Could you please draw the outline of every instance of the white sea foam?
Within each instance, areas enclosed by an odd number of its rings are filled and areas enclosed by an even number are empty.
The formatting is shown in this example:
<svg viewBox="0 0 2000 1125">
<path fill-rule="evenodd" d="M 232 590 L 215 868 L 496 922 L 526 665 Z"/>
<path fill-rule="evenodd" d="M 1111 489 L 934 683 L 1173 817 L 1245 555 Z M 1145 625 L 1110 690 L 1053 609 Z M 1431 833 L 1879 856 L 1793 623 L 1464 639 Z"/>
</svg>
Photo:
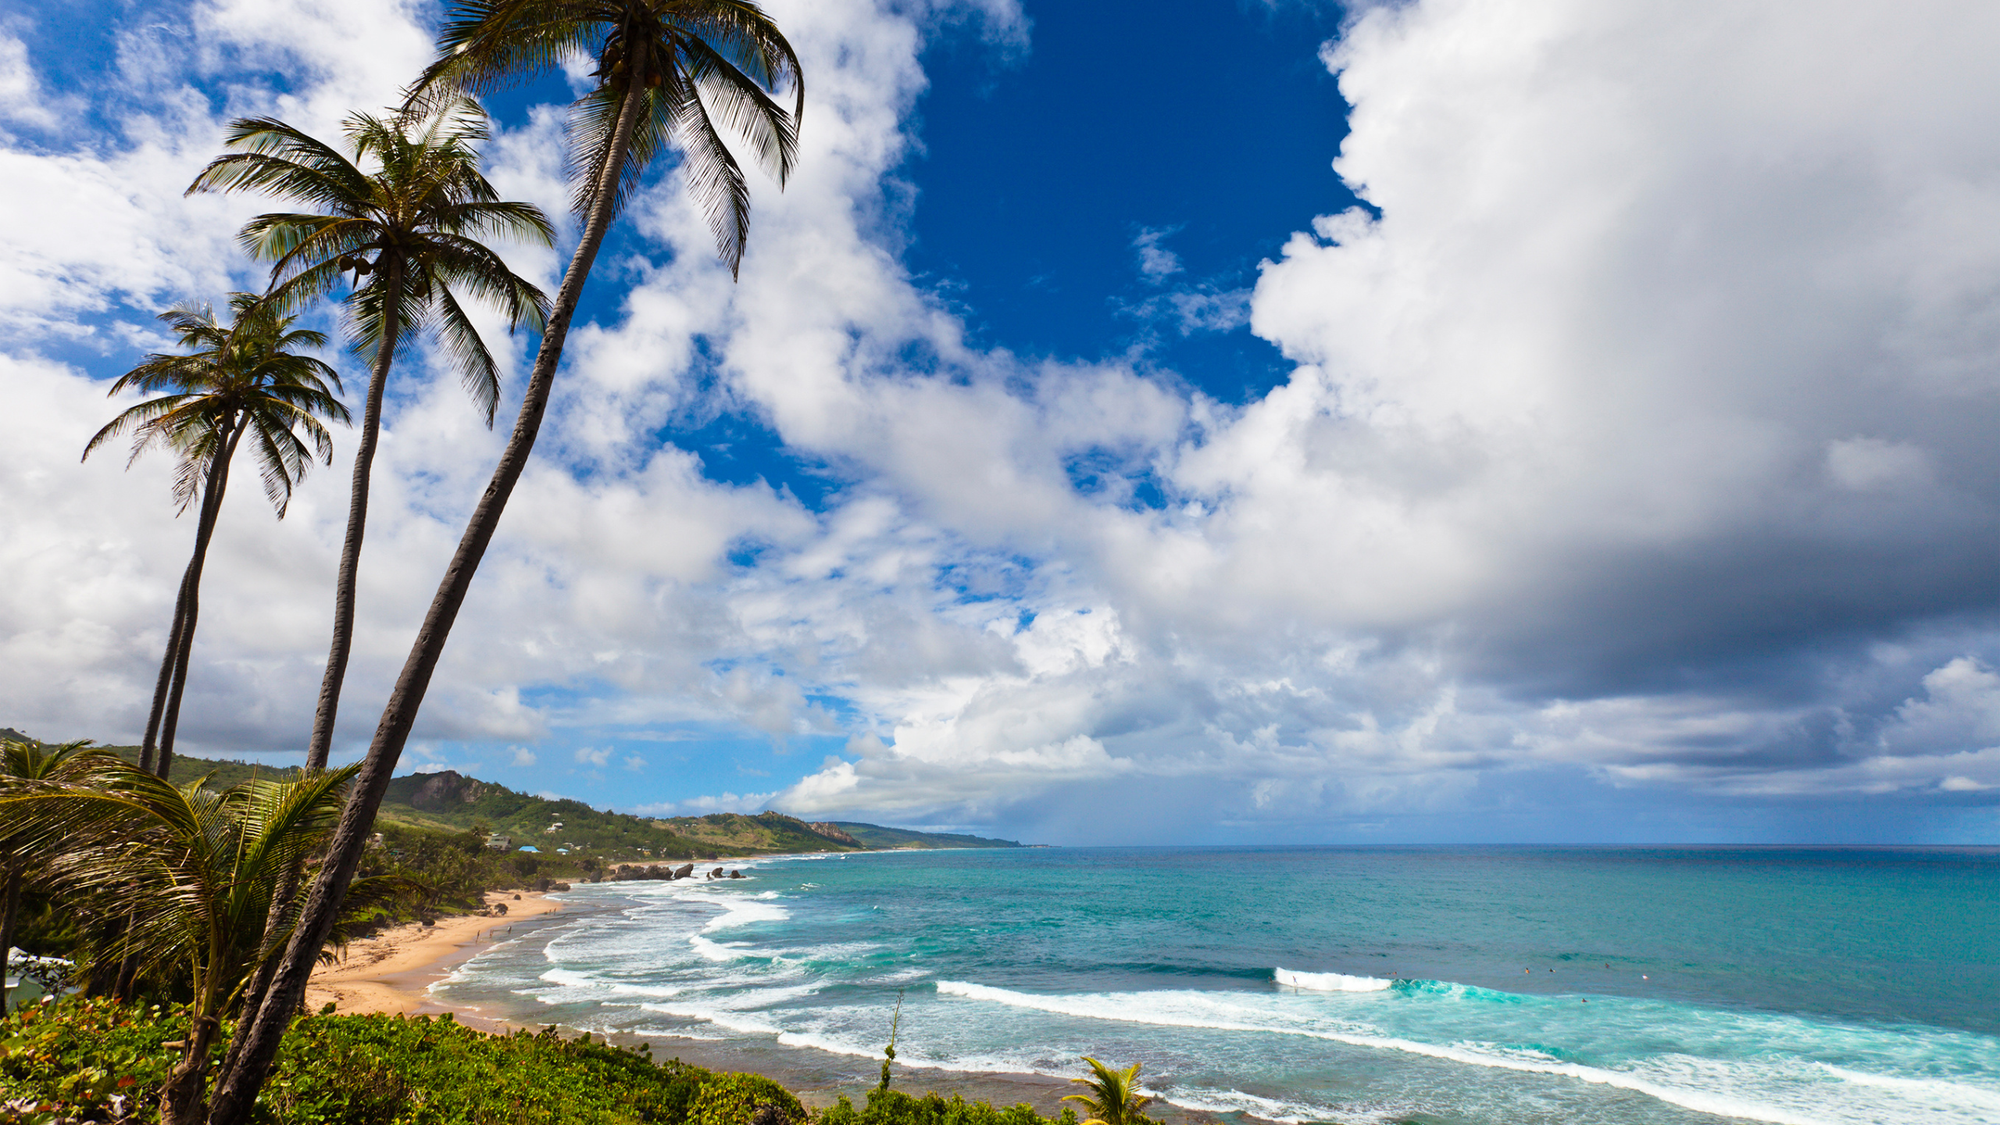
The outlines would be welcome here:
<svg viewBox="0 0 2000 1125">
<path fill-rule="evenodd" d="M 775 1036 L 782 1031 L 777 1025 L 742 1013 L 720 1008 L 701 1005 L 655 1004 L 649 1003 L 640 1005 L 643 1010 L 682 1018 L 699 1020 L 723 1029 L 740 1033 Z"/>
<path fill-rule="evenodd" d="M 759 922 L 788 920 L 791 916 L 789 910 L 767 901 L 745 897 L 723 900 L 716 904 L 724 907 L 724 913 L 708 921 L 702 929 L 707 932 Z"/>
<path fill-rule="evenodd" d="M 1352 1120 L 1354 1115 L 1342 1112 L 1334 1107 L 1262 1097 L 1237 1090 L 1219 1090 L 1195 1088 L 1179 1088 L 1155 1094 L 1159 1099 L 1179 1107 L 1212 1114 L 1243 1113 L 1249 1116 L 1286 1125 L 1301 1125 L 1305 1122 L 1320 1122 Z M 1371 1114 L 1368 1119 L 1376 1119 L 1380 1115 Z"/>
<path fill-rule="evenodd" d="M 1332 973 L 1319 973 L 1299 972 L 1279 967 L 1274 970 L 1276 984 L 1313 991 L 1336 992 L 1369 992 L 1387 990 L 1394 982 L 1387 979 Z"/>
<path fill-rule="evenodd" d="M 689 943 L 700 956 L 707 960 L 720 963 L 734 960 L 750 955 L 749 950 L 740 943 L 720 944 L 698 934 L 689 936 Z"/>
<path fill-rule="evenodd" d="M 1524 1052 L 1486 1050 L 1475 1044 L 1440 1045 L 1380 1034 L 1358 1034 L 1227 1017 L 1228 1007 L 1201 993 L 1173 992 L 1048 996 L 1022 993 L 965 982 L 939 981 L 937 989 L 942 994 L 1083 1018 L 1152 1025 L 1300 1036 L 1365 1048 L 1393 1050 L 1475 1066 L 1557 1076 L 1637 1092 L 1698 1112 L 1770 1122 L 1776 1125 L 1830 1125 L 1838 1119 L 1727 1093 L 1677 1087 L 1626 1072 L 1561 1061 L 1547 1056 L 1526 1058 Z"/>
<path fill-rule="evenodd" d="M 1844 1081 L 1864 1086 L 1894 1090 L 1918 1100 L 1942 1106 L 1978 1106 L 1989 1112 L 1994 1120 L 2000 1120 L 2000 1091 L 1978 1087 L 1961 1082 L 1932 1078 L 1908 1078 L 1859 1072 L 1821 1062 L 1820 1067 L 1829 1074 Z"/>
<path fill-rule="evenodd" d="M 613 996 L 653 997 L 662 998 L 679 995 L 686 990 L 682 987 L 657 984 L 639 984 L 605 979 L 588 973 L 558 967 L 545 970 L 538 979 L 562 986 L 603 992 Z"/>
</svg>

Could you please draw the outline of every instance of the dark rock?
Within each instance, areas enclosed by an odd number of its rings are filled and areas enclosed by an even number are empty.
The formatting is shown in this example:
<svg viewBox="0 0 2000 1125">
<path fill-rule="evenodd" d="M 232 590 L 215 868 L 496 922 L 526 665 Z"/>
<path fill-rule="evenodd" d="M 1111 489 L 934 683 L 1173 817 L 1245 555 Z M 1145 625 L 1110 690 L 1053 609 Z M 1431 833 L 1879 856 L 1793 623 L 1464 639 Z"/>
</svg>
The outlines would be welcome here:
<svg viewBox="0 0 2000 1125">
<path fill-rule="evenodd" d="M 729 878 L 734 879 L 741 879 L 746 878 L 740 870 L 735 870 L 730 873 Z"/>
<path fill-rule="evenodd" d="M 455 804 L 469 804 L 477 801 L 487 788 L 486 783 L 465 777 L 452 770 L 446 770 L 430 775 L 411 795 L 409 804 L 418 809 L 428 811 L 442 811 Z"/>
<path fill-rule="evenodd" d="M 513 894 L 513 899 L 516 901 L 521 901 L 522 897 L 520 893 Z"/>
<path fill-rule="evenodd" d="M 859 840 L 830 822 L 815 822 L 808 825 L 812 832 L 836 842 L 859 848 L 863 846 Z"/>
<path fill-rule="evenodd" d="M 691 877 L 694 870 L 694 864 L 690 863 L 683 865 L 675 870 L 673 876 L 676 879 L 683 879 Z"/>
<path fill-rule="evenodd" d="M 491 911 L 499 916 L 505 916 L 508 912 L 508 906 L 503 902 L 493 904 Z M 516 898 L 520 897 L 517 894 Z"/>
<path fill-rule="evenodd" d="M 566 892 L 571 890 L 571 884 L 567 882 L 556 882 L 551 885 L 550 889 L 557 892 Z"/>
</svg>

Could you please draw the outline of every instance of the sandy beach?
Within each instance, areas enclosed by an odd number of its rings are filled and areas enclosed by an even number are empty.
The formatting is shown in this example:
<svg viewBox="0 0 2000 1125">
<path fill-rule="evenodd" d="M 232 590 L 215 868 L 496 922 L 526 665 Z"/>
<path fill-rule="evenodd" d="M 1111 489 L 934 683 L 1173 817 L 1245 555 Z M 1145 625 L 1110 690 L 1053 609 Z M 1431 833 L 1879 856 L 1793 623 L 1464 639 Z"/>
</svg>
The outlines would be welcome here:
<svg viewBox="0 0 2000 1125">
<path fill-rule="evenodd" d="M 426 990 L 458 965 L 507 937 L 510 926 L 564 909 L 539 892 L 489 892 L 485 901 L 508 906 L 505 917 L 466 915 L 443 918 L 429 928 L 413 922 L 349 945 L 345 959 L 316 971 L 307 991 L 308 1006 L 314 1010 L 331 1000 L 340 1013 L 430 1015 L 451 1012 L 460 1023 L 487 1032 L 507 1033 L 522 1027 L 539 1031 L 539 1023 L 515 1023 L 437 1001 Z M 614 1032 L 607 1041 L 626 1047 L 650 1041 L 654 1059 L 675 1058 L 716 1071 L 746 1071 L 771 1077 L 793 1091 L 808 1107 L 825 1108 L 842 1094 L 861 1102 L 876 1080 L 880 1061 L 781 1045 L 774 1042 L 718 1044 L 673 1037 L 643 1037 Z M 898 1066 L 896 1087 L 913 1093 L 935 1089 L 1005 1105 L 1027 1102 L 1045 1116 L 1054 1117 L 1065 1107 L 1060 1098 L 1076 1089 L 1064 1080 L 1046 1075 L 950 1072 Z M 1149 1115 L 1161 1125 L 1215 1125 L 1215 1115 L 1155 1102 Z M 732 870 L 745 861 L 721 861 Z"/>
<path fill-rule="evenodd" d="M 454 966 L 504 938 L 513 925 L 563 909 L 539 891 L 496 891 L 485 894 L 486 904 L 506 906 L 505 916 L 463 915 L 440 918 L 433 927 L 411 922 L 349 944 L 342 959 L 316 970 L 307 988 L 307 1005 L 313 1011 L 332 1001 L 338 1012 L 351 1014 L 443 1012 L 449 1008 L 431 1001 L 426 989 Z"/>
</svg>

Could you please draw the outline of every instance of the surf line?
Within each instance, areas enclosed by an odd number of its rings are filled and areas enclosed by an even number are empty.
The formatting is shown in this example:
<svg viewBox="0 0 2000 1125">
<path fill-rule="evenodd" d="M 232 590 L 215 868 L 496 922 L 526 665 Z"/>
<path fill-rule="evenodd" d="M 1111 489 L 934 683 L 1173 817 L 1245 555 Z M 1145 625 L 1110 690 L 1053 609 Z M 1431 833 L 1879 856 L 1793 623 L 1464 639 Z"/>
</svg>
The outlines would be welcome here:
<svg viewBox="0 0 2000 1125">
<path fill-rule="evenodd" d="M 1718 1116 L 1756 1119 L 1779 1125 L 1834 1125 L 1825 1119 L 1803 1116 L 1778 1108 L 1666 1085 L 1614 1071 L 1576 1064 L 1501 1057 L 1457 1047 L 1428 1044 L 1397 1037 L 1377 1037 L 1215 1020 L 1183 1019 L 1176 1020 L 1150 1019 L 1138 1014 L 1118 1014 L 1054 997 L 1040 996 L 966 982 L 940 980 L 936 986 L 939 993 L 1082 1018 L 1150 1025 L 1297 1036 L 1370 1049 L 1387 1049 L 1476 1066 L 1565 1077 L 1645 1094 L 1667 1103 Z M 1110 994 L 1094 994 L 1115 1004 L 1118 998 Z"/>
</svg>

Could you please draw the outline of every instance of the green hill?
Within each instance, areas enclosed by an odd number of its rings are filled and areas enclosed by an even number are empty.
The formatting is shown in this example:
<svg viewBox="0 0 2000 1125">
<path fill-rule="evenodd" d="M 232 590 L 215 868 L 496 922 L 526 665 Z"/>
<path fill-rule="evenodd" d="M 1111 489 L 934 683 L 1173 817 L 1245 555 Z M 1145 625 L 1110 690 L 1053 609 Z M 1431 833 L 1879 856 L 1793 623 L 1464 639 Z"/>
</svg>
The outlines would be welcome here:
<svg viewBox="0 0 2000 1125">
<path fill-rule="evenodd" d="M 851 822 L 832 822 L 830 826 L 841 830 L 870 850 L 990 848 L 1017 848 L 1025 846 L 1018 842 L 947 833 L 930 833 Z"/>
<path fill-rule="evenodd" d="M 378 822 L 449 832 L 463 832 L 482 824 L 495 835 L 507 837 L 509 850 L 532 845 L 545 854 L 561 849 L 619 860 L 670 859 L 699 860 L 713 857 L 831 851 L 1020 847 L 1016 842 L 953 834 L 927 833 L 855 822 L 808 822 L 771 810 L 755 815 L 727 813 L 657 819 L 594 809 L 580 801 L 539 797 L 449 771 L 393 777 L 378 814 Z M 256 778 L 286 780 L 297 768 L 176 755 L 174 775 L 179 782 L 210 774 L 214 787 L 223 788 Z M 110 746 L 104 748 L 136 763 L 138 747 Z M 0 736 L 29 740 L 10 728 L 0 728 Z"/>
</svg>

